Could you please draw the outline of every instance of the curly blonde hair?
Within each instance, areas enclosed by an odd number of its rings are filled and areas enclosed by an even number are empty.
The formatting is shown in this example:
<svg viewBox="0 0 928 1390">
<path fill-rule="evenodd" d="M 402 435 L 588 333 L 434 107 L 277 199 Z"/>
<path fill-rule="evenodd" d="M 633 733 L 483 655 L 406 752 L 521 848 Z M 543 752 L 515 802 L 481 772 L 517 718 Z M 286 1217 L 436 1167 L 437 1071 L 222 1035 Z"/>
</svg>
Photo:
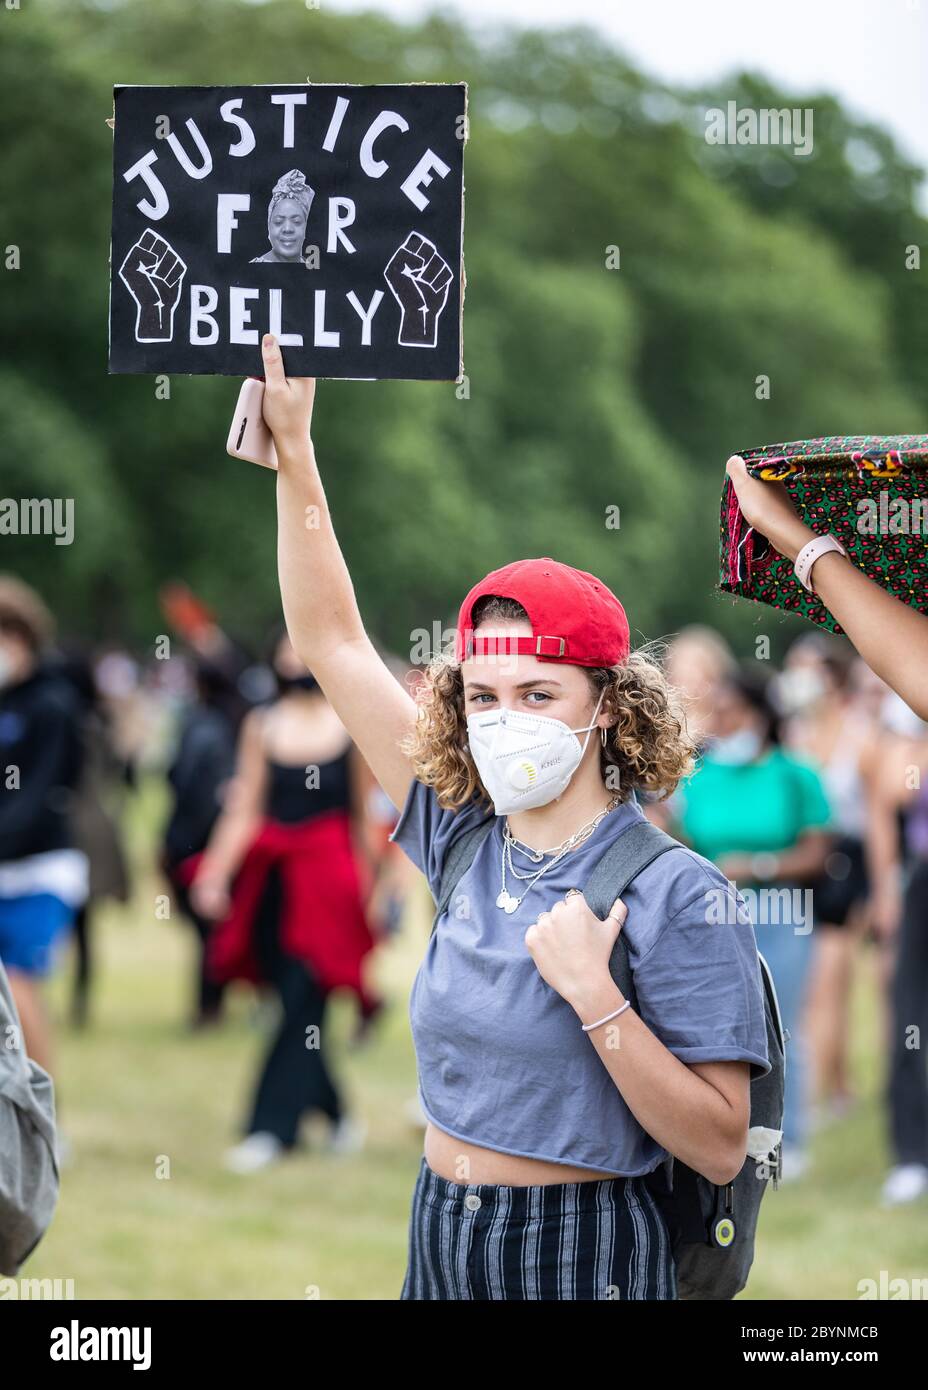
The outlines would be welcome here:
<svg viewBox="0 0 928 1390">
<path fill-rule="evenodd" d="M 602 708 L 616 717 L 601 750 L 601 767 L 604 783 L 626 802 L 633 791 L 642 791 L 664 801 L 693 769 L 696 746 L 687 731 L 683 706 L 660 665 L 665 644 L 651 643 L 630 654 L 626 661 L 613 667 L 584 668 L 594 697 L 604 691 Z M 432 659 L 417 693 L 418 719 L 401 747 L 411 760 L 415 778 L 435 788 L 439 806 L 455 810 L 477 797 L 488 806 L 493 806 L 466 746 L 467 732 L 461 664 L 446 652 Z M 527 619 L 527 613 L 515 600 L 488 595 L 475 605 L 473 620 L 475 628 L 488 619 Z"/>
</svg>

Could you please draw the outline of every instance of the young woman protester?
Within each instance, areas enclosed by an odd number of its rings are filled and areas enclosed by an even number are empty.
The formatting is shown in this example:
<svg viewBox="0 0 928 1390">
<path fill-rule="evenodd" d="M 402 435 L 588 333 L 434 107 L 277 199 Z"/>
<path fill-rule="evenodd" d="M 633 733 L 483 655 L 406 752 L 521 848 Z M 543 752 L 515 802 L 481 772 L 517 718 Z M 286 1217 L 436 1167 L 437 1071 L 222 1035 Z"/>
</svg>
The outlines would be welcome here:
<svg viewBox="0 0 928 1390">
<path fill-rule="evenodd" d="M 579 890 L 615 838 L 643 819 L 635 790 L 670 792 L 691 765 L 692 746 L 660 669 L 641 653 L 629 653 L 627 620 L 617 597 L 596 577 L 549 559 L 517 561 L 477 583 L 462 604 L 454 654 L 435 658 L 417 702 L 396 682 L 365 632 L 345 562 L 334 534 L 310 438 L 315 381 L 286 378 L 276 340 L 264 338 L 265 412 L 278 452 L 279 569 L 285 614 L 293 641 L 401 815 L 393 837 L 424 872 L 435 896 L 449 849 L 463 832 L 487 819 L 492 825 L 431 938 L 411 994 L 410 1013 L 427 1130 L 412 1202 L 407 1271 L 400 1297 L 407 1300 L 674 1299 L 676 1276 L 666 1227 L 645 1178 L 670 1152 L 717 1184 L 732 1180 L 746 1160 L 750 1075 L 768 1071 L 761 976 L 751 924 L 707 925 L 707 900 L 731 889 L 719 871 L 691 850 L 679 848 L 648 865 L 600 921 Z M 623 929 L 635 978 L 637 1009 L 624 999 L 609 973 L 609 954 Z"/>
</svg>

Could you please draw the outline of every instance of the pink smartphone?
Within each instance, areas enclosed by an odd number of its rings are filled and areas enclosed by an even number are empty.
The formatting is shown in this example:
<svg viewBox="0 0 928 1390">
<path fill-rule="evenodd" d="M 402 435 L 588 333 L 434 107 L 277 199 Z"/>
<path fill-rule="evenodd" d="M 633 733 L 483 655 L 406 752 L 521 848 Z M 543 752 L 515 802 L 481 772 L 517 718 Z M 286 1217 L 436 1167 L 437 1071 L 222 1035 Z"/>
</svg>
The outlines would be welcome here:
<svg viewBox="0 0 928 1390">
<path fill-rule="evenodd" d="M 228 454 L 274 470 L 278 469 L 278 460 L 272 434 L 263 417 L 264 382 L 260 379 L 249 377 L 242 384 L 227 441 L 226 449 Z"/>
</svg>

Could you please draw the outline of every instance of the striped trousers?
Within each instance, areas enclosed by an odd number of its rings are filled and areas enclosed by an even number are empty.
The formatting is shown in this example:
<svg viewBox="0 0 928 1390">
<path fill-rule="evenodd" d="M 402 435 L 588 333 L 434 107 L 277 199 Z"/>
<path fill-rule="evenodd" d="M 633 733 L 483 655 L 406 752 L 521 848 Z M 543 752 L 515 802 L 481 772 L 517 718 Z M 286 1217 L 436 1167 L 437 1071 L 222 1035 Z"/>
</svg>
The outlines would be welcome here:
<svg viewBox="0 0 928 1390">
<path fill-rule="evenodd" d="M 666 1225 L 654 1198 L 642 1177 L 622 1177 L 534 1186 L 453 1183 L 434 1173 L 422 1157 L 412 1202 L 407 1269 L 400 1300 L 671 1300 L 677 1297 L 675 1269 Z"/>
</svg>

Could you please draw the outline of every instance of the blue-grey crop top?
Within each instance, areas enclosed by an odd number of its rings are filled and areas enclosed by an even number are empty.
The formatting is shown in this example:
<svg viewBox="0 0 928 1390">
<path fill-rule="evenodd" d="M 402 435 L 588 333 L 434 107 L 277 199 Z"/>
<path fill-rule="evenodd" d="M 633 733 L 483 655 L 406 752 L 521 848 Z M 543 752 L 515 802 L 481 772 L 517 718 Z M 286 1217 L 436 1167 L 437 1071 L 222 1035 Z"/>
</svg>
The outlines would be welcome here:
<svg viewBox="0 0 928 1390">
<path fill-rule="evenodd" d="M 511 916 L 499 909 L 503 817 L 499 817 L 456 889 L 429 942 L 410 994 L 409 1014 L 416 1053 L 420 1100 L 428 1120 L 450 1135 L 496 1151 L 624 1175 L 642 1175 L 657 1167 L 668 1154 L 636 1121 L 572 1008 L 540 975 L 522 940 L 529 925 L 570 887 L 582 887 L 610 842 L 644 815 L 633 799 L 606 815 L 591 837 L 539 881 Z M 622 894 L 629 911 L 624 925 L 641 1017 L 668 1049 L 686 1063 L 739 1058 L 750 1062 L 752 1077 L 769 1072 L 763 992 L 753 927 L 747 919 L 720 926 L 735 913 L 706 910 L 711 895 L 733 891 L 717 867 L 691 850 L 679 849 L 657 858 Z M 423 872 L 437 901 L 443 859 L 455 837 L 488 815 L 475 803 L 455 812 L 440 809 L 434 790 L 414 779 L 392 837 Z"/>
</svg>

